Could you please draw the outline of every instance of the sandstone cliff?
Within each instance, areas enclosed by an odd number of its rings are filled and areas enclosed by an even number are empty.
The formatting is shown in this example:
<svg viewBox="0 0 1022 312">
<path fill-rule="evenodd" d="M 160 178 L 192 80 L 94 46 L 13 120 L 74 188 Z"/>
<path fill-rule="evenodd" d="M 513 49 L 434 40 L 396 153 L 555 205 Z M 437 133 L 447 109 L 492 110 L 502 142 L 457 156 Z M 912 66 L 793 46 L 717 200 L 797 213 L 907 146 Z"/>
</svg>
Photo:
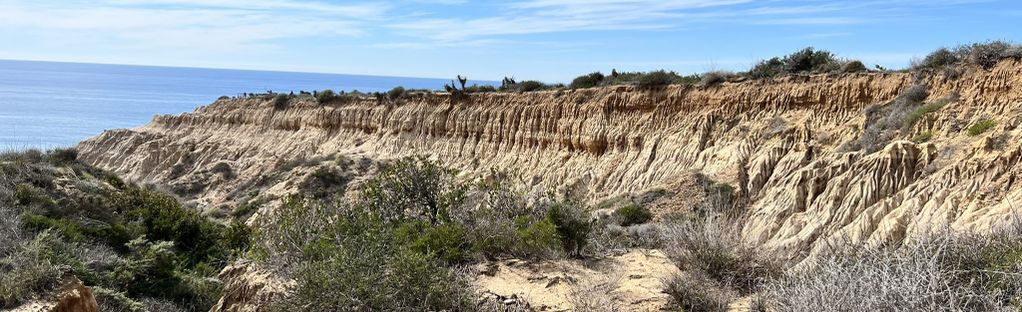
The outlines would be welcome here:
<svg viewBox="0 0 1022 312">
<path fill-rule="evenodd" d="M 795 256 L 812 251 L 826 241 L 841 240 L 871 244 L 891 242 L 939 226 L 982 231 L 1012 217 L 1012 210 L 1022 201 L 1020 123 L 1022 119 L 1022 62 L 1007 60 L 990 70 L 971 68 L 955 79 L 939 75 L 921 79 L 910 73 L 877 73 L 801 76 L 755 81 L 734 81 L 711 87 L 675 86 L 646 91 L 626 86 L 566 91 L 473 94 L 468 99 L 454 100 L 445 94 L 411 96 L 402 103 L 383 105 L 371 100 L 320 105 L 311 98 L 295 100 L 285 109 L 275 108 L 270 98 L 223 99 L 185 115 L 156 117 L 150 124 L 139 128 L 108 131 L 79 145 L 84 160 L 136 180 L 167 185 L 204 207 L 214 209 L 225 203 L 239 203 L 252 193 L 283 193 L 295 183 L 286 177 L 269 182 L 265 176 L 285 174 L 289 161 L 338 154 L 380 159 L 423 154 L 470 174 L 493 168 L 516 170 L 547 186 L 582 183 L 595 199 L 675 183 L 678 178 L 697 170 L 715 180 L 733 185 L 751 204 L 744 235 L 751 242 Z M 916 83 L 929 86 L 928 103 L 957 93 L 958 98 L 908 128 L 895 130 L 894 139 L 877 152 L 849 151 L 846 144 L 857 141 L 869 124 L 864 111 L 871 106 L 887 104 Z M 988 118 L 994 127 L 973 137 L 965 129 Z M 907 140 L 922 134 L 933 137 L 923 144 Z"/>
</svg>

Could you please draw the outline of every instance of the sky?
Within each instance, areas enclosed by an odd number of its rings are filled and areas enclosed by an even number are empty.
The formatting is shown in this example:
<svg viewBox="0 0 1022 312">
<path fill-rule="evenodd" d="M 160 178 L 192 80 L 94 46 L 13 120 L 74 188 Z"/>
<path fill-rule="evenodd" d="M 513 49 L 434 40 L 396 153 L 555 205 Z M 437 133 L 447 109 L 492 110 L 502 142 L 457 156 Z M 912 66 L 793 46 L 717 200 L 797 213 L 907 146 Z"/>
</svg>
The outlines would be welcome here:
<svg viewBox="0 0 1022 312">
<path fill-rule="evenodd" d="M 550 82 L 567 82 L 576 76 L 598 70 L 603 72 L 666 69 L 686 74 L 718 70 L 744 71 L 761 59 L 787 54 L 807 46 L 829 50 L 844 58 L 852 58 L 897 69 L 939 47 L 992 40 L 1022 41 L 1022 0 L 887 0 L 829 1 L 809 0 L 522 0 L 498 1 L 443 0 L 362 1 L 289 0 L 0 0 L 0 39 L 0 59 L 36 60 L 270 70 L 444 78 L 461 74 L 478 80 L 498 80 L 506 76 Z"/>
</svg>

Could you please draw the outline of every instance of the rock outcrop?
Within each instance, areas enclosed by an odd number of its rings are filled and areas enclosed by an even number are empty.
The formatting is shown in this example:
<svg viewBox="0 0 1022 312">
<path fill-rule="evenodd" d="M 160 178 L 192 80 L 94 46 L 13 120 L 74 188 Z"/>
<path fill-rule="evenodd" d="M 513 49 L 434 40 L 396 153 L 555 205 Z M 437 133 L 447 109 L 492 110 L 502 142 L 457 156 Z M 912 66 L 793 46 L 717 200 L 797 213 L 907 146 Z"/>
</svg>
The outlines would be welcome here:
<svg viewBox="0 0 1022 312">
<path fill-rule="evenodd" d="M 222 281 L 226 282 L 223 286 L 223 294 L 217 303 L 211 308 L 209 312 L 247 312 L 266 311 L 270 303 L 284 295 L 287 289 L 294 282 L 279 280 L 273 273 L 259 271 L 247 263 L 243 262 L 232 264 L 222 270 L 218 277 Z"/>
<path fill-rule="evenodd" d="M 374 100 L 320 104 L 310 97 L 298 99 L 282 110 L 267 98 L 224 99 L 181 116 L 159 116 L 141 128 L 109 131 L 79 144 L 82 159 L 135 180 L 167 185 L 204 207 L 241 203 L 252 190 L 284 192 L 292 182 L 268 183 L 261 177 L 287 167 L 289 161 L 339 154 L 381 159 L 423 154 L 470 174 L 492 168 L 516 170 L 547 186 L 579 183 L 588 187 L 593 199 L 673 184 L 678 177 L 697 171 L 716 181 L 729 184 L 751 204 L 744 237 L 764 247 L 797 257 L 835 240 L 869 244 L 891 243 L 937 227 L 984 231 L 1009 219 L 1022 201 L 1020 125 L 1022 121 L 1022 62 L 1007 59 L 992 69 L 969 68 L 959 77 L 918 77 L 910 73 L 871 73 L 802 76 L 726 83 L 711 87 L 680 86 L 646 89 L 624 86 L 549 92 L 473 94 L 466 99 L 437 94 L 411 96 L 398 103 L 379 104 Z M 893 139 L 873 153 L 848 148 L 868 126 L 864 112 L 870 106 L 884 105 L 915 84 L 928 85 L 928 103 L 955 94 L 958 99 L 908 125 L 893 130 Z M 986 119 L 995 125 L 984 133 L 969 135 L 967 128 Z"/>
<path fill-rule="evenodd" d="M 99 311 L 98 303 L 90 288 L 84 285 L 82 281 L 72 275 L 67 275 L 62 280 L 60 286 L 49 300 L 43 300 L 31 302 L 12 310 L 19 312 L 94 312 Z"/>
</svg>

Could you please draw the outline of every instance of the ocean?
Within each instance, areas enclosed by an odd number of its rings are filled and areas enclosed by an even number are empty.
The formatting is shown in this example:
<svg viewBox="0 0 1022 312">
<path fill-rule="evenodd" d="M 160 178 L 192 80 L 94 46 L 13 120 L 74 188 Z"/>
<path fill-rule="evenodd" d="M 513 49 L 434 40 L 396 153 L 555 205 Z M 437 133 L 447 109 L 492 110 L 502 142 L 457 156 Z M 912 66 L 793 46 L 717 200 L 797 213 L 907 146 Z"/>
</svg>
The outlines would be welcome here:
<svg viewBox="0 0 1022 312">
<path fill-rule="evenodd" d="M 330 74 L 142 66 L 0 60 L 0 151 L 20 150 L 32 148 L 43 149 L 72 146 L 107 129 L 138 127 L 146 123 L 156 114 L 175 114 L 192 111 L 197 107 L 211 103 L 221 96 L 272 91 L 281 93 L 330 89 L 334 90 L 385 91 L 394 87 L 440 89 L 449 79 L 416 78 Z M 477 82 L 482 85 L 493 83 L 486 81 Z"/>
</svg>

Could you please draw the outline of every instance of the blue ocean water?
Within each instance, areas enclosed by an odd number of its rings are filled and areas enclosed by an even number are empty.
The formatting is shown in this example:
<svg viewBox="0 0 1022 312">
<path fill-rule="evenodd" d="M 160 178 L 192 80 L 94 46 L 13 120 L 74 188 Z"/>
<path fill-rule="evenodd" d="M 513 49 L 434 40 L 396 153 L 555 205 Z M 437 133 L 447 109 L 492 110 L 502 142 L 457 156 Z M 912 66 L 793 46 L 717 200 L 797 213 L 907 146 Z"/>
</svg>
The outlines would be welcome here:
<svg viewBox="0 0 1022 312">
<path fill-rule="evenodd" d="M 0 60 L 0 151 L 34 148 L 44 149 L 71 146 L 106 129 L 137 127 L 146 123 L 156 114 L 174 114 L 193 111 L 198 106 L 209 104 L 221 96 L 272 91 L 285 93 L 290 91 L 331 89 L 335 90 L 386 91 L 393 87 L 440 89 L 447 80 L 439 79 L 237 70 L 116 65 Z"/>
</svg>

